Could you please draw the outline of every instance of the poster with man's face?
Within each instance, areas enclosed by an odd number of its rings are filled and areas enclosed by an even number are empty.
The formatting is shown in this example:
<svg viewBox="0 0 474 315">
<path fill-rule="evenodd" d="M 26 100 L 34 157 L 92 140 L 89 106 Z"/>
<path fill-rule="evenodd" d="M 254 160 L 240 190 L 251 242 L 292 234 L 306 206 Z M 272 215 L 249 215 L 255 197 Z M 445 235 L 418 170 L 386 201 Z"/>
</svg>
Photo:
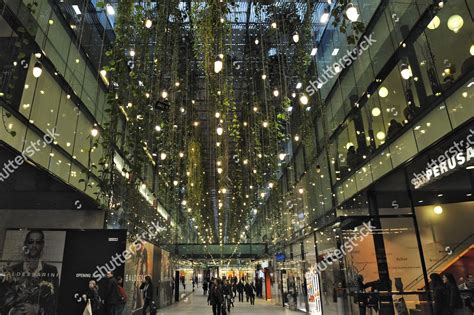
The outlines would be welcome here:
<svg viewBox="0 0 474 315">
<path fill-rule="evenodd" d="M 55 314 L 58 294 L 60 277 L 66 233 L 65 231 L 21 230 L 7 230 L 3 253 L 0 263 L 0 314 L 18 315 L 22 314 Z"/>
</svg>

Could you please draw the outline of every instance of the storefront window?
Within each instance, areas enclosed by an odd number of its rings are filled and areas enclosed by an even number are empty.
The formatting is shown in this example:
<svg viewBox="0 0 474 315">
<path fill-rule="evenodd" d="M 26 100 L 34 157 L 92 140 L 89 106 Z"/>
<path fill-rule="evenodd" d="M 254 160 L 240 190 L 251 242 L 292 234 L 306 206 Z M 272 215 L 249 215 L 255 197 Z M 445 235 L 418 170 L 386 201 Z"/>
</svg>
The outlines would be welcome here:
<svg viewBox="0 0 474 315">
<path fill-rule="evenodd" d="M 318 267 L 320 271 L 321 278 L 322 296 L 323 312 L 328 315 L 345 314 L 349 314 L 349 305 L 347 297 L 346 284 L 345 278 L 342 269 L 342 260 L 327 258 L 333 255 L 334 251 L 338 248 L 338 236 L 335 231 L 338 225 L 334 225 L 316 232 L 318 259 Z"/>
</svg>

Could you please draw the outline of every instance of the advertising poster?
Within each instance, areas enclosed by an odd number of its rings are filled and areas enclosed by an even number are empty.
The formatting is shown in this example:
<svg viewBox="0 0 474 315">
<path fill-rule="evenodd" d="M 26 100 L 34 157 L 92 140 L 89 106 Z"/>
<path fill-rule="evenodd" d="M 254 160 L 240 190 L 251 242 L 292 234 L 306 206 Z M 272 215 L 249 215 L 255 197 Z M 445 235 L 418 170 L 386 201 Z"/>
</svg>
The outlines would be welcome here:
<svg viewBox="0 0 474 315">
<path fill-rule="evenodd" d="M 142 294 L 139 288 L 147 275 L 153 276 L 154 256 L 154 245 L 144 241 L 143 246 L 136 246 L 137 250 L 126 263 L 126 273 L 124 279 L 124 288 L 129 294 L 127 304 L 125 310 L 126 314 L 133 314 L 142 308 L 143 304 L 143 299 Z M 129 243 L 127 247 L 128 248 L 133 244 Z M 156 287 L 156 282 L 154 281 L 155 285 Z"/>
<path fill-rule="evenodd" d="M 320 289 L 319 274 L 311 272 L 306 272 L 307 288 L 308 299 L 309 311 L 309 315 L 322 315 L 321 296 Z"/>
<path fill-rule="evenodd" d="M 93 279 L 96 281 L 99 287 L 99 294 L 103 298 L 106 285 L 106 275 L 107 271 L 111 271 L 115 277 L 123 276 L 125 264 L 125 260 L 122 256 L 125 249 L 126 241 L 126 230 L 70 230 L 66 232 L 66 239 L 64 253 L 63 266 L 61 276 L 61 288 L 59 297 L 58 314 L 75 314 L 82 315 L 86 304 L 81 296 L 87 291 L 89 281 Z"/>
<path fill-rule="evenodd" d="M 66 231 L 20 230 L 8 230 L 5 238 L 3 255 L 0 264 L 0 268 L 3 279 L 0 283 L 0 314 L 14 315 L 19 314 L 56 314 L 57 304 L 65 238 Z"/>
<path fill-rule="evenodd" d="M 0 264 L 1 277 L 0 286 L 0 314 L 16 315 L 33 314 L 55 315 L 54 314 L 82 315 L 86 304 L 81 296 L 87 291 L 89 281 L 93 279 L 97 281 L 99 288 L 99 294 L 103 294 L 106 271 L 112 271 L 115 276 L 123 276 L 124 265 L 125 261 L 123 255 L 125 248 L 126 230 L 74 230 L 60 231 L 38 230 L 7 230 L 4 245 L 3 255 Z"/>
</svg>

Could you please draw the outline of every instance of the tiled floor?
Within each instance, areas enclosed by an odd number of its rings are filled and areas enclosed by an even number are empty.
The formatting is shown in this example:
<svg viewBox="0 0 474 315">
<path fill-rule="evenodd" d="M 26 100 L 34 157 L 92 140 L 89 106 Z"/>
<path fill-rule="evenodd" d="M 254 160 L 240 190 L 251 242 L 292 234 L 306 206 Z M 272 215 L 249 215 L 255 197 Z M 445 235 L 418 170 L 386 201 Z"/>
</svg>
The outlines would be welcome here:
<svg viewBox="0 0 474 315">
<path fill-rule="evenodd" d="M 212 311 L 211 307 L 207 305 L 207 297 L 202 295 L 201 291 L 198 290 L 180 302 L 169 307 L 157 310 L 159 315 L 185 315 L 189 314 L 198 315 L 212 315 Z M 256 299 L 256 305 L 250 305 L 250 303 L 242 302 L 235 302 L 235 307 L 231 309 L 230 315 L 245 314 L 272 315 L 282 315 L 286 314 L 291 315 L 299 315 L 305 313 L 290 311 L 282 307 L 274 305 L 273 303 L 260 299 Z"/>
</svg>

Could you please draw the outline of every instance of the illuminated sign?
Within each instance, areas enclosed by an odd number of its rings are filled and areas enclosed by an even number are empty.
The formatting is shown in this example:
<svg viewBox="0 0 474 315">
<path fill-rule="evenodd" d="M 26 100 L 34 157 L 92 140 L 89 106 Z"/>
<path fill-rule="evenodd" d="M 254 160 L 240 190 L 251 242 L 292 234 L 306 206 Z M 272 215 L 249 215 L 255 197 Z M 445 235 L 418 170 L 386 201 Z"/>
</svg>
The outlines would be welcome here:
<svg viewBox="0 0 474 315">
<path fill-rule="evenodd" d="M 435 159 L 432 159 L 426 163 L 426 168 L 419 173 L 413 173 L 413 177 L 410 181 L 414 188 L 418 189 L 423 186 L 461 167 L 468 166 L 474 163 L 474 130 L 470 128 L 469 133 L 465 139 L 458 141 L 454 141 L 452 145 Z"/>
</svg>

